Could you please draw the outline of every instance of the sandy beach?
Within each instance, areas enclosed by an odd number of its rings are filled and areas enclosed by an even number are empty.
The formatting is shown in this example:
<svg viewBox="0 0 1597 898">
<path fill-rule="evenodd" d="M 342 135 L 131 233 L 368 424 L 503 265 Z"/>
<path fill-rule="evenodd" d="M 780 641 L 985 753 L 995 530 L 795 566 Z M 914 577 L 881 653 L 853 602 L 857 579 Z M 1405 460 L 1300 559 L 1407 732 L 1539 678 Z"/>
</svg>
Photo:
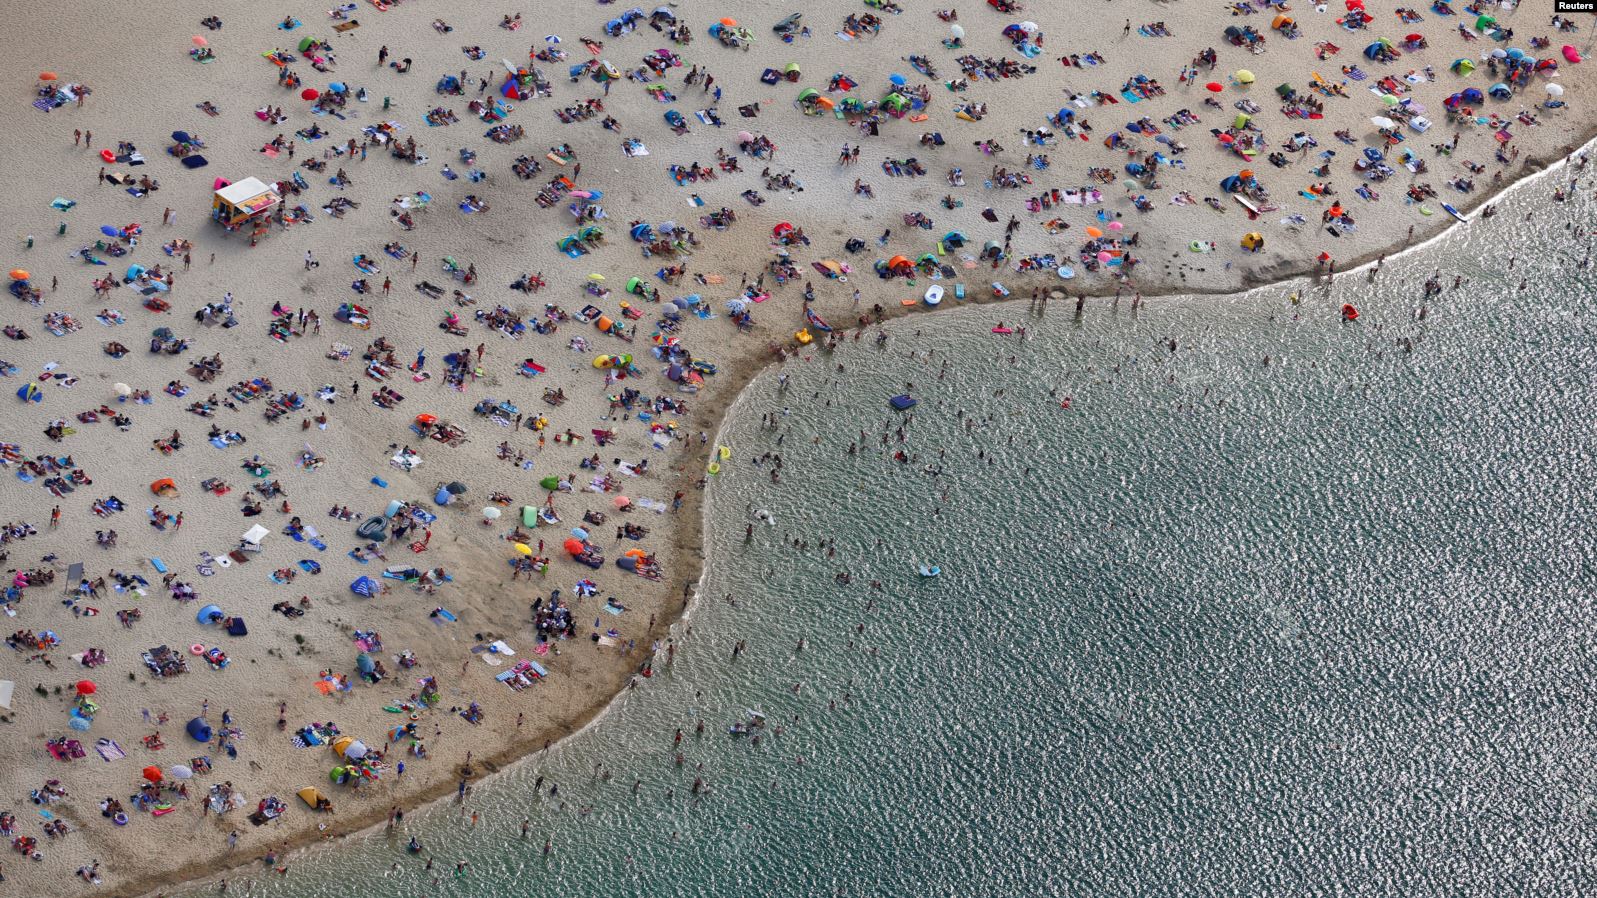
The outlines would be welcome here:
<svg viewBox="0 0 1597 898">
<path fill-rule="evenodd" d="M 1590 139 L 1588 25 L 1562 32 L 1543 9 L 1399 8 L 1382 0 L 1335 7 L 1132 2 L 935 8 L 827 1 L 776 33 L 790 9 L 746 1 L 629 10 L 616 4 L 458 11 L 425 0 L 333 10 L 273 5 L 166 13 L 68 0 L 47 20 L 23 19 L 4 71 L 14 110 L 0 145 L 15 174 L 0 212 L 11 245 L 0 482 L 10 644 L 0 677 L 15 687 L 0 717 L 5 879 L 12 888 L 140 895 L 249 864 L 257 876 L 294 861 L 286 848 L 350 832 L 429 799 L 470 800 L 471 782 L 582 727 L 622 689 L 647 690 L 700 574 L 702 495 L 715 478 L 719 417 L 757 370 L 785 353 L 817 358 L 829 340 L 870 339 L 869 323 L 938 306 L 1005 298 L 1220 293 L 1303 275 L 1327 277 L 1423 240 Z M 217 184 L 256 178 L 269 198 L 259 214 L 213 221 Z M 332 805 L 319 813 L 298 795 L 310 786 Z"/>
</svg>

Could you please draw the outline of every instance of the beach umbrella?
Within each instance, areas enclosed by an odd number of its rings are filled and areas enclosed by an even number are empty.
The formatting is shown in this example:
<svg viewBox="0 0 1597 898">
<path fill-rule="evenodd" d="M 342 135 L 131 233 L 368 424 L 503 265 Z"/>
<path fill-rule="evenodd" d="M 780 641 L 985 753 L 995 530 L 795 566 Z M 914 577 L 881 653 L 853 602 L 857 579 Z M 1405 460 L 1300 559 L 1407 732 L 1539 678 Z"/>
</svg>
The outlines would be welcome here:
<svg viewBox="0 0 1597 898">
<path fill-rule="evenodd" d="M 1218 139 L 1222 144 L 1227 145 L 1233 144 L 1235 142 L 1235 138 L 1231 135 L 1222 133 Z"/>
<path fill-rule="evenodd" d="M 1546 91 L 1550 96 L 1557 97 L 1562 96 L 1564 92 L 1564 89 L 1562 85 L 1555 83 L 1550 83 L 1545 86 Z"/>
<path fill-rule="evenodd" d="M 527 545 L 523 543 L 513 543 L 516 552 L 524 556 L 530 556 L 533 554 L 533 550 Z"/>
<path fill-rule="evenodd" d="M 588 531 L 584 528 L 580 527 L 576 527 L 571 530 L 573 537 L 582 540 L 586 540 L 589 535 Z"/>
<path fill-rule="evenodd" d="M 733 28 L 738 27 L 738 21 L 729 17 L 722 17 L 719 21 L 722 26 L 729 28 Z"/>
<path fill-rule="evenodd" d="M 124 397 L 131 395 L 132 389 L 128 384 L 118 382 L 114 386 L 114 390 L 119 396 Z"/>
<path fill-rule="evenodd" d="M 152 765 L 144 767 L 141 773 L 144 779 L 152 783 L 158 783 L 162 781 L 163 775 L 159 768 Z"/>
<path fill-rule="evenodd" d="M 583 544 L 581 540 L 574 538 L 570 538 L 564 541 L 563 547 L 570 555 L 579 555 L 583 550 Z"/>
<path fill-rule="evenodd" d="M 889 79 L 892 84 L 899 87 L 905 86 L 907 83 L 907 79 L 901 74 L 894 73 L 889 76 Z"/>
<path fill-rule="evenodd" d="M 196 35 L 191 38 L 192 43 L 197 47 L 203 47 L 207 46 L 208 42 L 206 38 L 200 35 Z"/>
<path fill-rule="evenodd" d="M 1406 41 L 1412 41 L 1410 42 L 1420 41 L 1424 39 L 1422 35 L 1418 33 L 1410 33 L 1405 38 Z"/>
<path fill-rule="evenodd" d="M 1389 118 L 1377 116 L 1370 119 L 1372 125 L 1380 129 L 1390 129 L 1396 127 L 1396 122 Z"/>
<path fill-rule="evenodd" d="M 1097 254 L 1097 258 L 1100 263 L 1108 263 L 1112 258 L 1112 253 L 1105 251 L 1101 251 Z"/>
<path fill-rule="evenodd" d="M 444 488 L 452 495 L 459 496 L 467 492 L 466 485 L 458 481 L 452 481 Z"/>
<path fill-rule="evenodd" d="M 308 101 L 314 101 L 320 96 L 319 92 L 313 88 L 305 88 L 300 95 L 303 100 Z"/>
<path fill-rule="evenodd" d="M 605 278 L 602 274 L 596 273 L 591 273 L 588 277 L 590 281 L 601 282 L 605 280 Z"/>
<path fill-rule="evenodd" d="M 354 741 L 345 748 L 343 754 L 348 758 L 358 760 L 366 756 L 368 749 L 360 740 Z"/>
<path fill-rule="evenodd" d="M 340 94 L 345 92 L 347 88 L 345 84 L 341 82 L 333 82 L 329 84 L 329 90 L 334 93 Z"/>
<path fill-rule="evenodd" d="M 482 514 L 485 521 L 490 521 L 498 519 L 503 514 L 499 508 L 490 506 L 482 509 Z"/>
<path fill-rule="evenodd" d="M 1094 226 L 1089 226 L 1084 230 L 1088 236 L 1095 239 L 1104 237 L 1104 232 L 1100 229 Z"/>
<path fill-rule="evenodd" d="M 365 652 L 360 652 L 357 657 L 356 662 L 357 669 L 360 674 L 365 675 L 372 673 L 375 669 L 375 663 L 369 654 Z"/>
<path fill-rule="evenodd" d="M 1116 231 L 1122 230 L 1124 226 L 1122 221 L 1115 221 L 1109 222 L 1107 226 L 1109 230 Z"/>
<path fill-rule="evenodd" d="M 85 679 L 77 682 L 75 688 L 77 695 L 81 696 L 92 695 L 97 691 L 97 686 L 93 681 Z"/>
<path fill-rule="evenodd" d="M 562 42 L 560 36 L 552 34 L 550 35 L 546 35 L 545 39 L 546 43 L 553 44 L 558 44 Z"/>
<path fill-rule="evenodd" d="M 188 766 L 180 764 L 176 764 L 169 768 L 169 772 L 174 778 L 185 780 L 192 778 L 194 774 L 193 770 Z"/>
<path fill-rule="evenodd" d="M 1508 57 L 1508 52 L 1502 48 L 1496 48 L 1491 51 L 1490 56 L 1497 59 L 1504 59 Z"/>
<path fill-rule="evenodd" d="M 614 506 L 618 509 L 625 508 L 631 504 L 631 500 L 627 497 L 623 495 L 619 495 L 612 500 Z"/>
<path fill-rule="evenodd" d="M 26 280 L 30 277 L 30 273 L 27 270 L 18 268 L 10 271 L 10 276 L 15 280 Z"/>
<path fill-rule="evenodd" d="M 1224 86 L 1218 82 L 1211 81 L 1206 84 L 1205 87 L 1208 91 L 1215 93 L 1223 92 Z"/>
<path fill-rule="evenodd" d="M 1255 75 L 1249 70 L 1243 69 L 1236 72 L 1235 76 L 1238 82 L 1242 84 L 1250 84 L 1255 82 Z"/>
<path fill-rule="evenodd" d="M 58 79 L 58 76 L 55 72 L 45 71 L 39 74 L 38 78 L 42 81 L 54 81 Z"/>
<path fill-rule="evenodd" d="M 1390 94 L 1386 94 L 1381 97 L 1382 104 L 1388 107 L 1393 107 L 1399 104 L 1399 99 L 1394 95 Z"/>
<path fill-rule="evenodd" d="M 91 726 L 91 721 L 85 717 L 76 715 L 69 718 L 68 727 L 76 731 L 88 731 Z"/>
<path fill-rule="evenodd" d="M 953 38 L 962 40 L 965 36 L 965 31 L 962 26 L 956 23 L 956 24 L 951 25 L 950 32 Z"/>
</svg>

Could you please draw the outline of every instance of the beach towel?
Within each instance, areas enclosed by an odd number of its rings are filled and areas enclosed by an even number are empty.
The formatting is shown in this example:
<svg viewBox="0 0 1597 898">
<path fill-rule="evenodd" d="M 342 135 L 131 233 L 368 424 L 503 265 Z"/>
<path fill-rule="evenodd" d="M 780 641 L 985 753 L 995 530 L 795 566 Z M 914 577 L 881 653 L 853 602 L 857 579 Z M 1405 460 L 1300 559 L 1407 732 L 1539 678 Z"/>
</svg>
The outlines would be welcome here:
<svg viewBox="0 0 1597 898">
<path fill-rule="evenodd" d="M 106 763 L 127 757 L 125 751 L 113 740 L 102 738 L 96 743 L 96 751 Z"/>
</svg>

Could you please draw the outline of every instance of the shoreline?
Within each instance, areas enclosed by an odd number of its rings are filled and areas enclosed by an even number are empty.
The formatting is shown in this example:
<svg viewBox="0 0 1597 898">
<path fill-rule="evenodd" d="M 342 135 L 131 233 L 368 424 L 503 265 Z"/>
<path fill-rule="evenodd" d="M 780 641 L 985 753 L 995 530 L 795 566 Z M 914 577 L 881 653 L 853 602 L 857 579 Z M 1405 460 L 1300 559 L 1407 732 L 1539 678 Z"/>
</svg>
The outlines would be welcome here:
<svg viewBox="0 0 1597 898">
<path fill-rule="evenodd" d="M 1404 200 L 1409 185 L 1428 183 L 1478 224 L 1478 209 L 1550 172 L 1595 137 L 1590 88 L 1597 82 L 1597 67 L 1570 67 L 1532 77 L 1506 100 L 1480 104 L 1478 120 L 1442 121 L 1441 96 L 1473 84 L 1485 87 L 1486 63 L 1472 80 L 1449 70 L 1448 61 L 1510 42 L 1462 43 L 1453 21 L 1430 15 L 1424 28 L 1437 46 L 1404 47 L 1403 59 L 1367 62 L 1351 45 L 1342 57 L 1317 52 L 1319 39 L 1348 43 L 1336 12 L 1300 10 L 1297 43 L 1269 30 L 1270 53 L 1257 55 L 1220 42 L 1224 21 L 1210 5 L 1132 2 L 1124 34 L 1117 16 L 1077 29 L 1057 9 L 1037 8 L 1034 15 L 1050 33 L 1046 52 L 1024 55 L 1000 31 L 1008 20 L 980 5 L 966 12 L 969 40 L 962 48 L 929 8 L 885 16 L 883 39 L 830 33 L 858 4 L 825 4 L 804 13 L 814 33 L 780 44 L 766 28 L 780 14 L 751 0 L 730 0 L 716 15 L 741 15 L 761 39 L 750 54 L 706 38 L 702 10 L 676 10 L 692 26 L 693 44 L 643 29 L 600 36 L 620 69 L 661 43 L 681 54 L 681 67 L 609 81 L 568 80 L 564 59 L 539 40 L 547 32 L 566 35 L 561 52 L 583 62 L 588 55 L 576 36 L 594 33 L 605 14 L 590 7 L 550 10 L 537 16 L 536 30 L 504 28 L 498 12 L 415 3 L 382 14 L 361 4 L 361 24 L 332 30 L 317 10 L 303 24 L 283 27 L 281 10 L 237 8 L 225 24 L 138 21 L 138 11 L 69 0 L 50 22 L 21 21 L 9 82 L 36 90 L 35 72 L 58 72 L 62 83 L 86 82 L 96 89 L 77 109 L 70 103 L 53 113 L 18 102 L 16 126 L 0 139 L 15 166 L 38 176 L 19 184 L 3 214 L 17 242 L 11 265 L 33 271 L 39 308 L 12 302 L 11 328 L 69 314 L 83 329 L 6 344 L 13 388 L 36 376 L 48 395 L 42 405 L 21 404 L 1 438 L 16 442 L 18 454 L 66 453 L 99 485 L 54 499 L 34 479 L 0 477 L 0 492 L 24 523 L 39 526 L 25 546 L 10 545 L 13 561 L 57 578 L 32 583 L 13 625 L 59 637 L 54 664 L 24 664 L 16 641 L 14 680 L 19 701 L 10 722 L 6 790 L 36 836 L 26 798 L 43 776 L 60 778 L 73 797 L 51 809 L 74 828 L 70 839 L 41 839 L 42 861 L 15 865 L 12 881 L 47 891 L 104 858 L 104 888 L 111 895 L 160 894 L 249 869 L 284 842 L 294 852 L 379 828 L 390 804 L 412 809 L 449 799 L 465 761 L 475 784 L 596 725 L 636 683 L 642 692 L 650 682 L 636 676 L 664 651 L 664 640 L 682 640 L 704 587 L 711 552 L 708 485 L 698 488 L 733 411 L 744 399 L 769 408 L 768 397 L 752 395 L 750 384 L 781 360 L 770 349 L 781 345 L 791 360 L 809 263 L 833 255 L 857 267 L 847 283 L 816 278 L 814 310 L 842 334 L 932 310 L 1045 296 L 1117 299 L 1085 311 L 1118 316 L 1118 298 L 1223 297 L 1245 309 L 1260 297 L 1230 298 L 1277 286 L 1302 293 L 1312 315 L 1334 315 L 1315 254 L 1345 247 L 1351 255 L 1335 259 L 1336 277 L 1368 269 L 1446 236 L 1456 222 L 1440 208 L 1426 218 Z M 184 737 L 183 721 L 231 711 L 242 739 L 234 756 L 188 784 L 201 797 L 220 781 L 249 796 L 287 798 L 288 809 L 258 829 L 161 792 L 179 812 L 156 819 L 132 813 L 131 825 L 114 828 L 96 812 L 95 801 L 143 787 L 138 768 L 190 762 L 210 748 Z M 303 202 L 314 224 L 272 226 L 257 246 L 242 233 L 226 237 L 208 217 L 216 175 L 284 183 L 284 207 Z M 796 92 L 827 87 L 826 74 L 846 68 L 861 98 L 873 100 L 891 79 L 908 93 L 927 90 L 928 119 L 912 116 L 871 132 L 801 107 Z M 330 766 L 347 764 L 341 754 L 304 750 L 286 736 L 333 721 L 371 746 L 389 737 L 385 764 L 408 761 L 402 777 L 387 769 L 357 790 L 326 784 Z M 328 502 L 370 514 L 394 497 L 435 512 L 438 531 L 382 543 L 389 555 L 366 566 L 349 515 L 323 520 Z M 610 241 L 577 258 L 556 251 L 556 238 L 574 226 L 552 174 L 573 190 L 603 191 Z M 206 572 L 209 554 L 222 554 L 253 523 L 298 538 L 296 512 L 328 532 L 325 556 L 274 535 L 247 570 Z M 308 411 L 262 425 L 260 401 L 183 406 L 226 383 L 261 376 L 297 393 Z M 100 684 L 87 761 L 58 767 L 41 743 L 84 721 L 68 721 L 74 679 L 92 676 Z M 658 581 L 580 567 L 560 551 L 568 526 L 590 530 L 603 556 L 656 552 L 663 566 Z M 497 98 L 503 60 L 542 50 L 552 88 L 544 96 L 517 96 L 514 114 L 466 106 L 475 97 Z M 633 300 L 642 314 L 634 324 L 614 311 L 629 274 L 659 289 L 658 300 L 701 289 L 709 320 L 655 321 L 660 307 Z M 141 650 L 210 642 L 231 656 L 230 670 L 204 665 L 175 681 L 140 665 Z M 650 354 L 651 338 L 678 335 L 695 359 L 720 363 L 701 391 L 676 388 Z M 1406 144 L 1385 146 L 1366 119 L 1400 95 L 1428 104 L 1438 121 L 1428 134 L 1417 123 Z M 95 182 L 98 152 L 121 141 L 138 142 L 150 164 L 119 173 L 159 175 L 161 193 Z M 129 262 L 173 268 L 170 315 L 141 295 L 93 284 L 90 276 L 121 273 Z M 1213 193 L 1216 182 L 1256 165 L 1272 210 L 1251 221 L 1221 193 L 1219 206 L 1205 208 L 1192 194 Z M 1131 285 L 1112 279 L 1120 268 L 1088 271 L 1076 261 L 1093 222 L 1139 258 Z M 736 225 L 703 221 L 703 242 L 678 242 L 678 253 L 629 235 L 629 219 L 698 227 L 701 213 L 736 206 Z M 457 581 L 435 595 L 397 582 L 379 597 L 353 590 L 357 575 L 447 565 Z M 263 51 L 310 37 L 332 40 L 329 65 L 296 64 L 306 87 L 324 88 L 324 103 L 283 84 L 287 62 Z M 102 573 L 120 582 L 80 618 L 78 605 L 57 601 L 69 562 L 83 561 L 89 578 Z M 369 376 L 359 349 L 374 338 L 392 340 L 392 386 L 412 395 L 403 405 L 363 401 L 388 372 Z M 393 159 L 374 134 L 369 163 L 332 149 L 369 126 L 415 142 L 432 161 Z M 870 259 L 903 253 L 912 261 L 935 246 L 943 281 L 875 279 Z M 505 656 L 487 652 L 499 638 L 529 661 L 542 657 L 550 675 L 522 692 L 495 682 Z M 141 244 L 112 251 L 108 269 L 89 268 L 68 252 L 96 240 L 96 224 L 116 250 L 125 237 L 110 238 L 121 222 L 144 221 Z M 415 676 L 436 676 L 441 696 L 408 735 L 392 733 Z M 446 384 L 434 362 L 403 369 L 411 354 L 441 355 L 477 344 L 477 368 L 466 382 Z M 191 173 L 162 151 L 171 127 L 201 138 L 212 167 Z M 179 384 L 194 355 L 227 354 L 227 373 L 185 400 Z M 749 307 L 758 321 L 748 331 L 734 329 L 721 305 L 738 294 L 740 270 L 770 301 Z M 466 426 L 470 444 L 442 446 L 406 430 L 418 412 Z M 159 324 L 196 338 L 194 352 L 145 355 L 139 341 Z M 186 321 L 200 304 L 239 294 L 237 330 Z M 542 576 L 505 570 L 515 555 L 504 539 L 535 543 L 553 557 Z M 1391 174 L 1357 197 L 1352 188 L 1367 180 L 1351 166 L 1362 150 L 1386 149 Z M 256 503 L 238 457 L 255 453 L 282 476 Z M 186 601 L 221 602 L 224 615 L 248 615 L 249 631 L 224 636 Z M 1219 68 L 1176 83 L 1175 65 L 1207 44 L 1221 47 Z M 552 476 L 567 480 L 550 492 L 551 526 L 509 527 L 523 503 L 536 508 Z M 574 311 L 587 304 L 632 329 L 636 344 L 596 331 Z M 638 377 L 622 381 L 597 368 L 596 353 L 639 353 Z M 339 816 L 308 813 L 293 792 L 313 783 L 337 804 Z M 932 309 L 918 300 L 928 283 L 963 284 L 969 295 Z M 411 200 L 427 195 L 432 211 L 417 215 L 414 233 L 395 220 L 394 193 Z M 368 334 L 334 317 L 341 301 L 364 302 L 374 310 Z M 769 284 L 772 251 L 790 250 L 799 276 L 780 289 Z M 1019 274 L 1014 262 L 1032 255 L 1041 266 L 1052 256 L 1077 267 L 1075 280 L 1057 279 L 1049 268 Z M 932 49 L 914 64 L 929 83 L 904 87 L 895 69 L 917 76 L 897 60 L 919 42 Z M 1054 122 L 1060 134 L 1019 142 L 1063 104 L 1083 129 Z M 374 257 L 396 283 L 362 290 L 361 256 Z M 403 442 L 425 453 L 425 467 L 397 471 L 388 460 Z M 95 736 L 120 738 L 131 749 L 120 762 L 94 757 Z M 781 140 L 762 155 L 730 136 L 743 126 Z M 1539 100 L 1548 77 L 1570 92 L 1571 106 L 1544 110 Z M 685 94 L 679 102 L 685 128 L 663 126 L 664 101 L 654 90 Z M 437 508 L 434 491 L 455 478 L 470 486 L 470 497 Z M 139 503 L 159 502 L 179 517 L 177 529 L 137 515 Z M 1334 199 L 1347 208 L 1346 228 L 1328 231 L 1315 217 Z M 504 286 L 524 272 L 548 276 L 546 290 L 516 294 Z M 711 120 L 722 95 L 688 73 L 701 67 L 729 92 L 714 123 L 695 107 L 710 105 Z M 1162 17 L 1171 33 L 1132 34 L 1130 16 Z M 989 237 L 1011 258 L 991 269 L 974 255 Z M 452 282 L 437 258 L 483 271 L 479 281 Z M 175 455 L 149 440 L 181 429 L 193 445 Z M 836 164 L 837 142 L 862 143 L 864 165 Z M 136 743 L 159 713 L 168 751 Z M 811 233 L 802 243 L 769 239 L 786 219 Z M 501 121 L 531 141 L 484 139 L 486 124 Z M 104 514 L 96 496 L 131 497 L 132 514 Z M 145 486 L 179 476 L 183 497 L 144 494 Z M 123 546 L 95 547 L 95 527 L 123 528 Z M 1239 249 L 1238 237 L 1257 228 L 1270 246 L 1253 255 Z M 1405 148 L 1422 155 L 1431 168 L 1411 173 L 1395 158 Z M 496 207 L 456 213 L 467 191 L 480 193 Z M 1146 161 L 1159 176 L 1123 181 L 1116 172 Z M 928 178 L 904 175 L 896 160 L 918 154 Z M 1453 155 L 1432 155 L 1429 143 L 1462 132 Z M 666 169 L 693 161 L 694 182 L 673 184 Z M 1536 14 L 1516 14 L 1511 23 L 1530 34 L 1544 33 Z M 329 81 L 345 81 L 348 105 L 325 103 Z M 604 102 L 614 125 L 566 104 Z M 1137 88 L 1115 92 L 1129 78 L 1164 78 L 1149 94 Z M 1238 65 L 1258 71 L 1258 81 L 1219 83 Z M 460 69 L 465 88 L 452 96 L 436 79 Z M 205 67 L 185 57 L 209 40 L 217 54 Z M 372 659 L 393 666 L 368 683 L 355 681 Z M 804 84 L 764 77 L 802 63 Z M 144 620 L 118 627 L 108 612 L 133 608 Z M 303 306 L 297 332 L 273 303 Z M 120 336 L 136 349 L 127 361 L 102 341 Z M 195 238 L 192 273 L 181 241 L 175 254 L 161 242 Z M 558 592 L 569 610 L 554 631 L 548 625 Z M 305 325 L 304 306 L 325 316 L 328 333 Z M 537 380 L 522 381 L 520 359 L 536 356 Z M 1300 155 L 1283 134 L 1320 138 Z M 229 428 L 217 449 L 208 448 L 205 427 Z M 44 526 L 54 500 L 66 511 L 59 528 Z M 1088 55 L 1088 64 L 1057 64 L 1058 51 Z M 77 413 L 79 435 L 49 433 Z M 412 281 L 430 278 L 446 288 L 411 293 Z M 205 484 L 232 479 L 237 484 L 227 499 Z M 406 62 L 402 71 L 378 57 L 378 44 Z M 945 248 L 936 235 L 955 230 L 971 235 Z M 128 586 L 125 572 L 147 576 L 148 593 Z M 648 272 L 685 262 L 688 278 Z M 1276 83 L 1304 88 L 1299 101 L 1280 96 Z M 500 416 L 488 398 L 527 410 L 529 428 L 515 407 Z M 583 290 L 589 271 L 614 290 Z M 355 355 L 338 357 L 327 341 L 348 341 Z M 653 158 L 638 158 L 630 142 L 647 139 Z M 1257 125 L 1231 124 L 1237 109 L 1257 116 Z M 95 138 L 78 148 L 74 128 L 92 128 Z M 92 418 L 93 406 L 114 409 L 112 423 Z M 154 391 L 153 403 L 134 395 L 125 406 L 110 397 Z M 444 327 L 438 316 L 458 314 L 467 327 Z M 1590 36 L 1553 33 L 1553 47 Z M 450 304 L 448 287 L 479 294 Z M 68 652 L 100 653 L 80 668 Z M 806 357 L 825 347 L 825 338 L 797 350 Z M 997 280 L 1012 292 L 994 297 L 986 284 Z M 317 385 L 338 386 L 336 408 Z M 161 572 L 179 579 L 169 600 Z M 623 404 L 611 396 L 636 387 L 637 394 Z M 329 677 L 353 688 L 325 690 Z M 612 501 L 625 492 L 640 508 Z M 342 199 L 366 208 L 347 215 Z M 875 194 L 848 182 L 875 182 Z M 236 849 L 223 841 L 238 826 Z"/>
<path fill-rule="evenodd" d="M 676 457 L 673 473 L 666 487 L 686 492 L 682 508 L 675 512 L 669 551 L 663 553 L 671 570 L 687 573 L 670 578 L 692 592 L 678 593 L 647 639 L 664 638 L 691 613 L 707 573 L 708 520 L 703 514 L 709 486 L 698 490 L 697 482 L 723 432 L 728 412 L 740 401 L 751 384 L 769 369 L 783 365 L 784 358 L 760 359 L 758 354 L 734 360 L 718 377 L 728 374 L 734 389 L 717 391 L 705 418 L 695 420 L 695 429 L 709 430 L 713 437 L 700 449 L 692 449 Z M 474 787 L 518 764 L 533 763 L 538 754 L 554 749 L 594 727 L 614 709 L 627 691 L 628 676 L 622 676 L 608 695 L 552 729 L 538 732 L 527 743 L 546 742 L 544 746 L 511 745 L 475 762 L 482 767 L 470 776 Z M 1473 213 L 1519 187 L 1528 186 L 1566 166 L 1574 156 L 1597 148 L 1597 128 L 1595 124 L 1584 139 L 1551 158 L 1528 158 L 1522 167 L 1524 174 L 1493 193 L 1481 195 L 1460 210 L 1470 222 L 1445 219 L 1443 226 L 1423 239 L 1386 252 L 1372 251 L 1356 258 L 1353 266 L 1337 274 L 1347 276 L 1368 268 L 1380 257 L 1395 259 L 1440 240 L 1458 226 L 1479 221 Z M 217 880 L 261 864 L 260 858 L 240 859 L 218 869 L 213 861 L 197 861 L 148 883 L 135 881 L 116 892 L 125 898 L 155 898 Z M 337 832 L 308 829 L 287 839 L 281 864 L 303 849 L 377 831 L 386 823 L 386 811 L 374 807 Z M 1231 290 L 1212 289 L 1141 292 L 1144 300 L 1182 296 L 1234 295 L 1281 285 L 1300 279 L 1320 282 L 1311 266 Z M 920 313 L 932 313 L 974 305 L 1001 305 L 1023 299 L 1018 288 L 1008 297 L 993 297 L 985 290 L 957 305 L 926 307 L 883 306 L 886 314 L 870 326 L 885 324 Z M 448 801 L 453 787 L 445 780 L 394 802 L 408 813 Z M 1095 291 L 1066 291 L 1071 295 L 1097 299 L 1117 295 L 1103 289 Z M 1041 276 L 1023 281 L 1024 286 L 1062 282 Z"/>
</svg>

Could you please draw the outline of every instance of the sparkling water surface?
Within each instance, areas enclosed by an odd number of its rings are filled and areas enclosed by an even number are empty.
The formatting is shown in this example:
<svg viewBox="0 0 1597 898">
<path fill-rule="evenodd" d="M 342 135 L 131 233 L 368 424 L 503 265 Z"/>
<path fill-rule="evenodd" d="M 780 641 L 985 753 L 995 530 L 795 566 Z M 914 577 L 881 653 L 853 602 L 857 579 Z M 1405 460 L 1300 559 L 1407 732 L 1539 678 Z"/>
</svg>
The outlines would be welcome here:
<svg viewBox="0 0 1597 898">
<path fill-rule="evenodd" d="M 1553 203 L 1548 182 L 1511 194 L 1498 214 L 1388 264 L 1375 282 L 1345 274 L 1332 291 L 1292 284 L 1237 296 L 1089 302 L 1084 316 L 1057 302 L 1039 319 L 1022 302 L 899 321 L 885 350 L 866 340 L 789 366 L 785 393 L 768 372 L 740 400 L 721 437 L 736 453 L 711 490 L 709 571 L 674 663 L 569 742 L 480 784 L 465 808 L 483 816 L 473 829 L 453 803 L 409 814 L 402 834 L 371 833 L 291 857 L 287 876 L 234 873 L 231 894 L 300 898 L 399 893 L 448 896 L 1045 895 L 1576 895 L 1597 893 L 1593 621 L 1596 399 L 1592 277 L 1569 230 L 1597 225 L 1589 202 Z M 725 734 L 749 707 L 769 715 L 760 745 Z M 1420 285 L 1437 268 L 1470 282 L 1426 300 Z M 401 849 L 413 832 L 437 861 L 432 873 Z M 885 399 L 908 388 L 921 402 L 909 415 L 889 411 Z M 776 519 L 745 542 L 744 527 L 762 507 Z M 751 460 L 781 452 L 781 484 Z M 998 320 L 1028 328 L 1028 340 L 990 334 Z M 685 765 L 674 764 L 675 728 L 684 728 Z M 1359 306 L 1358 322 L 1339 321 L 1341 302 Z M 935 580 L 916 575 L 921 560 L 943 567 Z"/>
</svg>

